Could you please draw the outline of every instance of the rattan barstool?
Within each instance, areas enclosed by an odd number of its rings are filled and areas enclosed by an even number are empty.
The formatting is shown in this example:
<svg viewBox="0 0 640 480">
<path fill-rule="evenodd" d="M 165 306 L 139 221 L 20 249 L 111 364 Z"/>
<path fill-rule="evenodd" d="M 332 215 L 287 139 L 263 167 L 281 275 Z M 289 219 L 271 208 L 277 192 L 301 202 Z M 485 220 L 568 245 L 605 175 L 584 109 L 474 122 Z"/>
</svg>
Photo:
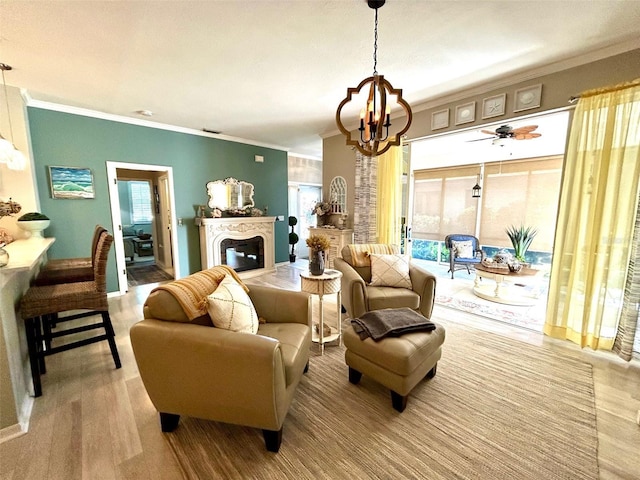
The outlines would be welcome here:
<svg viewBox="0 0 640 480">
<path fill-rule="evenodd" d="M 109 314 L 106 287 L 106 269 L 109 251 L 113 242 L 113 236 L 104 230 L 100 235 L 97 243 L 94 268 L 94 279 L 90 281 L 31 287 L 21 300 L 21 314 L 24 319 L 35 397 L 42 396 L 40 375 L 46 373 L 45 358 L 50 355 L 98 342 L 106 340 L 109 345 L 116 369 L 122 367 L 114 338 L 115 334 Z M 103 321 L 52 332 L 52 325 L 100 314 Z M 57 346 L 52 346 L 52 341 L 57 338 L 94 329 L 104 329 L 104 334 L 81 339 Z M 64 317 L 57 314 L 73 310 L 89 310 Z"/>
<path fill-rule="evenodd" d="M 91 281 L 94 277 L 94 268 L 97 245 L 101 234 L 107 230 L 100 225 L 96 225 L 92 241 L 91 250 L 91 257 L 87 257 L 56 259 L 49 260 L 43 267 L 38 275 L 33 282 L 33 285 L 39 286 L 78 282 Z"/>
</svg>

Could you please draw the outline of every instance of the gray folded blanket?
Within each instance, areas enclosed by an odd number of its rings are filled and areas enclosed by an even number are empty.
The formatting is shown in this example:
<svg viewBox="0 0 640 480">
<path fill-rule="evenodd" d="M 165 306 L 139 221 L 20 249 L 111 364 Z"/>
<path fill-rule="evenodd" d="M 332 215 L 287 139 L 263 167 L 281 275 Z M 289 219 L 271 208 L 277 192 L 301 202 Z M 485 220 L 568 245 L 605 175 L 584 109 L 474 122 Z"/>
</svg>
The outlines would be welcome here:
<svg viewBox="0 0 640 480">
<path fill-rule="evenodd" d="M 399 336 L 405 333 L 415 331 L 430 331 L 435 330 L 436 325 L 420 314 L 409 308 L 391 308 L 371 311 L 366 313 L 359 318 L 352 319 L 351 323 L 355 331 L 359 336 L 362 341 L 370 336 L 373 340 L 377 341 L 387 336 Z"/>
</svg>

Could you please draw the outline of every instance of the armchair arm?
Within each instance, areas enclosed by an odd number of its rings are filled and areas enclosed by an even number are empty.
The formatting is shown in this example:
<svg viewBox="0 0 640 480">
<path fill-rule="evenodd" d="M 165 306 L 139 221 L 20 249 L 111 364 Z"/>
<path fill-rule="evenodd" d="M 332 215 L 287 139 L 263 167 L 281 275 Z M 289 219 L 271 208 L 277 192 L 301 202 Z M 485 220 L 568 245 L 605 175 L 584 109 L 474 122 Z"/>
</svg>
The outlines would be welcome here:
<svg viewBox="0 0 640 480">
<path fill-rule="evenodd" d="M 420 295 L 420 303 L 419 310 L 428 320 L 431 316 L 435 300 L 436 278 L 434 275 L 421 267 L 410 262 L 409 272 L 413 291 Z"/>
<path fill-rule="evenodd" d="M 151 400 L 159 412 L 197 417 L 273 430 L 280 429 L 289 405 L 284 401 L 286 386 L 280 343 L 273 338 L 192 324 L 146 319 L 131 327 L 130 338 L 141 377 Z"/>
<path fill-rule="evenodd" d="M 249 295 L 259 316 L 267 320 L 268 323 L 293 323 L 308 324 L 308 317 L 310 294 L 266 286 L 246 284 L 249 289 Z"/>
<path fill-rule="evenodd" d="M 342 273 L 341 284 L 341 295 L 343 304 L 351 318 L 357 318 L 368 311 L 368 301 L 366 289 L 366 284 L 363 279 L 351 265 L 341 258 L 334 258 L 334 268 Z"/>
</svg>

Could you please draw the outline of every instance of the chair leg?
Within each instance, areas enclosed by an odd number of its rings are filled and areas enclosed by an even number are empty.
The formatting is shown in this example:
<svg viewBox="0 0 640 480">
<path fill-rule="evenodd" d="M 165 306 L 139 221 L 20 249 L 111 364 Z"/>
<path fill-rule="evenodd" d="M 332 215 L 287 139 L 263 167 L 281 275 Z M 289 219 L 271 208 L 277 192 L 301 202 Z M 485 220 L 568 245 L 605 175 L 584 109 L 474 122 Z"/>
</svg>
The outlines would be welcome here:
<svg viewBox="0 0 640 480">
<path fill-rule="evenodd" d="M 114 361 L 116 370 L 117 369 L 121 368 L 121 363 L 115 340 L 115 334 L 110 318 L 108 310 L 101 313 L 106 332 L 107 338 Z"/>
<path fill-rule="evenodd" d="M 38 397 L 42 395 L 42 391 L 40 379 L 40 371 L 38 357 L 36 329 L 37 325 L 35 318 L 30 318 L 25 320 L 25 326 L 30 364 L 34 389 L 34 396 Z"/>
<path fill-rule="evenodd" d="M 36 350 L 39 367 L 39 371 L 41 375 L 46 373 L 46 362 L 44 353 L 42 352 L 50 348 L 50 339 L 47 340 L 45 327 L 46 323 L 46 317 L 38 317 L 34 319 L 34 329 Z"/>
<path fill-rule="evenodd" d="M 280 447 L 282 439 L 282 434 L 283 428 L 279 429 L 281 430 L 275 431 L 263 429 L 263 436 L 265 441 L 266 449 L 271 452 L 277 453 Z"/>
<path fill-rule="evenodd" d="M 362 373 L 350 367 L 349 366 L 348 372 L 349 370 L 349 382 L 353 384 L 357 384 L 361 381 Z"/>
<path fill-rule="evenodd" d="M 170 432 L 174 431 L 177 427 L 180 419 L 180 415 L 173 414 L 161 412 L 159 412 L 161 427 L 162 432 Z"/>
</svg>

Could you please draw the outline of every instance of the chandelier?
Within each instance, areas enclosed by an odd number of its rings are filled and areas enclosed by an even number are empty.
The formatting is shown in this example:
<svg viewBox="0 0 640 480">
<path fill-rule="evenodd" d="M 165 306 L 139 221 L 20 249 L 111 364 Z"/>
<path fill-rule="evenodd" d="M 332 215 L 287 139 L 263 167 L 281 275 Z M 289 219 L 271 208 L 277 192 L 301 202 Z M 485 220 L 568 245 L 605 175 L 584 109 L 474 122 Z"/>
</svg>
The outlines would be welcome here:
<svg viewBox="0 0 640 480">
<path fill-rule="evenodd" d="M 26 164 L 26 160 L 22 153 L 16 148 L 14 144 L 11 118 L 6 84 L 5 79 L 4 72 L 12 70 L 11 66 L 0 62 L 0 69 L 2 72 L 2 79 L 7 112 L 9 129 L 10 133 L 11 141 L 7 140 L 0 132 L 0 163 L 5 163 L 12 170 L 24 170 Z"/>
<path fill-rule="evenodd" d="M 410 106 L 402 97 L 402 89 L 393 88 L 390 82 L 377 73 L 378 9 L 384 5 L 385 0 L 367 0 L 368 6 L 375 11 L 373 62 L 373 75 L 362 80 L 356 88 L 347 88 L 347 94 L 338 107 L 336 114 L 336 122 L 340 130 L 346 137 L 346 145 L 353 145 L 364 155 L 373 157 L 384 153 L 392 146 L 400 145 L 403 135 L 410 127 L 412 120 L 412 112 Z M 341 114 L 343 107 L 351 101 L 353 96 L 359 94 L 367 85 L 369 90 L 366 105 L 361 109 L 359 126 L 356 138 L 352 138 L 352 133 L 343 124 L 341 120 Z M 390 134 L 389 130 L 392 125 L 390 118 L 391 109 L 387 99 L 393 96 L 397 97 L 397 103 L 404 110 L 406 117 L 406 124 L 394 134 Z"/>
</svg>

